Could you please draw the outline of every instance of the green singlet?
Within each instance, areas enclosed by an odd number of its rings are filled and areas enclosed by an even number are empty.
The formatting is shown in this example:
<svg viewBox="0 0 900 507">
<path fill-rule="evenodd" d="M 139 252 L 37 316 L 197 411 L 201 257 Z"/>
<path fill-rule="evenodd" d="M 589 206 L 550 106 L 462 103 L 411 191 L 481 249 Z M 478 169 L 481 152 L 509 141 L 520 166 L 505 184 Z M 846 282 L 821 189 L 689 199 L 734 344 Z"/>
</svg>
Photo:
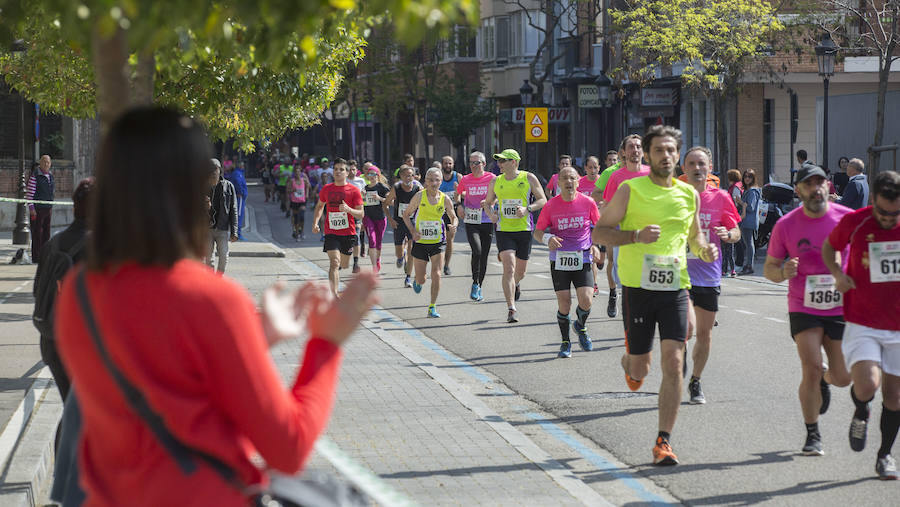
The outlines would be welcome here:
<svg viewBox="0 0 900 507">
<path fill-rule="evenodd" d="M 621 167 L 621 163 L 616 163 L 603 171 L 599 176 L 594 186 L 602 192 L 605 188 L 612 173 Z"/>
</svg>

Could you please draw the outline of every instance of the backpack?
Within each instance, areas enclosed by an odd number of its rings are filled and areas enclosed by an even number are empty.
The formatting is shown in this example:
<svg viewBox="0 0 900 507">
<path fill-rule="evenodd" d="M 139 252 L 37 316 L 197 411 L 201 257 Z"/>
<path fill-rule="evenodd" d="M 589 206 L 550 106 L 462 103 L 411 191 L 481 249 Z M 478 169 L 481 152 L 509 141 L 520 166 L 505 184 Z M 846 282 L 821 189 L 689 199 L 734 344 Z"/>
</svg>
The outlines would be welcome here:
<svg viewBox="0 0 900 507">
<path fill-rule="evenodd" d="M 62 280 L 74 263 L 74 258 L 80 254 L 84 247 L 87 237 L 82 237 L 73 245 L 68 252 L 59 249 L 59 241 L 48 242 L 45 247 L 49 247 L 49 251 L 43 255 L 37 271 L 33 292 L 35 303 L 32 319 L 34 325 L 42 336 L 55 338 L 53 327 L 53 312 L 56 298 Z"/>
</svg>

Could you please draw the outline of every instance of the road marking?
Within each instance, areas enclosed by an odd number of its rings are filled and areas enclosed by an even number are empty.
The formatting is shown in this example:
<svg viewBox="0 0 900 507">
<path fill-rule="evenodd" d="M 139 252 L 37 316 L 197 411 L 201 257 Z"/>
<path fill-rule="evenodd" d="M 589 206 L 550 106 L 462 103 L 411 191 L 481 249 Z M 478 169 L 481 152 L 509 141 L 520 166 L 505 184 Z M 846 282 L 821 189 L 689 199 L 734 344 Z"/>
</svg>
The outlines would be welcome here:
<svg viewBox="0 0 900 507">
<path fill-rule="evenodd" d="M 550 277 L 546 275 L 540 274 L 534 274 L 534 276 L 545 279 L 549 279 Z"/>
<path fill-rule="evenodd" d="M 721 304 L 719 304 L 719 307 L 722 308 L 727 308 L 725 309 L 729 308 L 729 306 Z"/>
<path fill-rule="evenodd" d="M 490 263 L 495 266 L 500 267 L 502 268 L 503 266 L 501 263 L 493 262 Z"/>
<path fill-rule="evenodd" d="M 750 315 L 756 315 L 756 313 L 744 310 L 736 309 L 735 311 L 739 313 Z"/>
<path fill-rule="evenodd" d="M 782 319 L 771 317 L 764 317 L 764 319 L 779 323 L 786 323 L 788 322 Z"/>
</svg>

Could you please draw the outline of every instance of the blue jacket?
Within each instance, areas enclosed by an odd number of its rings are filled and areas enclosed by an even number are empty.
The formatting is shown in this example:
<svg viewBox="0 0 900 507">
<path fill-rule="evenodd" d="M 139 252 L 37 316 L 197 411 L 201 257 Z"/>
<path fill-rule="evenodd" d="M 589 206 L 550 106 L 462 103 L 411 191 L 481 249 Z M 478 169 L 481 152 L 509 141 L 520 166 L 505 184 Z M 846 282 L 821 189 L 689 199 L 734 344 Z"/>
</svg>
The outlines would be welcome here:
<svg viewBox="0 0 900 507">
<path fill-rule="evenodd" d="M 231 172 L 226 175 L 226 178 L 233 184 L 236 194 L 242 198 L 246 198 L 248 194 L 248 190 L 243 169 L 235 167 Z"/>
<path fill-rule="evenodd" d="M 866 178 L 864 174 L 859 174 L 850 178 L 844 189 L 843 196 L 835 202 L 853 209 L 859 209 L 868 205 L 869 195 L 869 186 Z"/>
<path fill-rule="evenodd" d="M 742 196 L 742 200 L 745 206 L 745 218 L 741 221 L 740 226 L 741 229 L 746 229 L 757 230 L 759 226 L 758 216 L 759 206 L 761 199 L 761 191 L 757 188 L 753 187 L 745 191 Z"/>
</svg>

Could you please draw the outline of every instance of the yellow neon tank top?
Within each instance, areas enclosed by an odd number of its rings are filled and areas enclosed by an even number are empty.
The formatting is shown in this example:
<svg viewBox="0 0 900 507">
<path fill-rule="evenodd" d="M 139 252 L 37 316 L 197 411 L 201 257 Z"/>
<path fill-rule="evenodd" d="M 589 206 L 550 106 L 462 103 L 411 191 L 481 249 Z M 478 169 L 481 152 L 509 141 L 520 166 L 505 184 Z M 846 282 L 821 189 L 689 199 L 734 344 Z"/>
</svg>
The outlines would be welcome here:
<svg viewBox="0 0 900 507">
<path fill-rule="evenodd" d="M 504 232 L 532 231 L 532 214 L 527 212 L 523 218 L 515 218 L 515 210 L 517 205 L 527 207 L 531 191 L 527 171 L 519 171 L 517 177 L 512 180 L 507 180 L 503 173 L 494 179 L 494 191 L 499 204 L 500 217 L 497 230 Z"/>
<path fill-rule="evenodd" d="M 430 204 L 427 192 L 423 190 L 422 198 L 417 211 L 415 226 L 421 236 L 418 243 L 425 244 L 436 244 L 444 242 L 444 229 L 443 216 L 445 212 L 445 196 L 442 192 L 438 192 L 438 204 Z"/>
</svg>

